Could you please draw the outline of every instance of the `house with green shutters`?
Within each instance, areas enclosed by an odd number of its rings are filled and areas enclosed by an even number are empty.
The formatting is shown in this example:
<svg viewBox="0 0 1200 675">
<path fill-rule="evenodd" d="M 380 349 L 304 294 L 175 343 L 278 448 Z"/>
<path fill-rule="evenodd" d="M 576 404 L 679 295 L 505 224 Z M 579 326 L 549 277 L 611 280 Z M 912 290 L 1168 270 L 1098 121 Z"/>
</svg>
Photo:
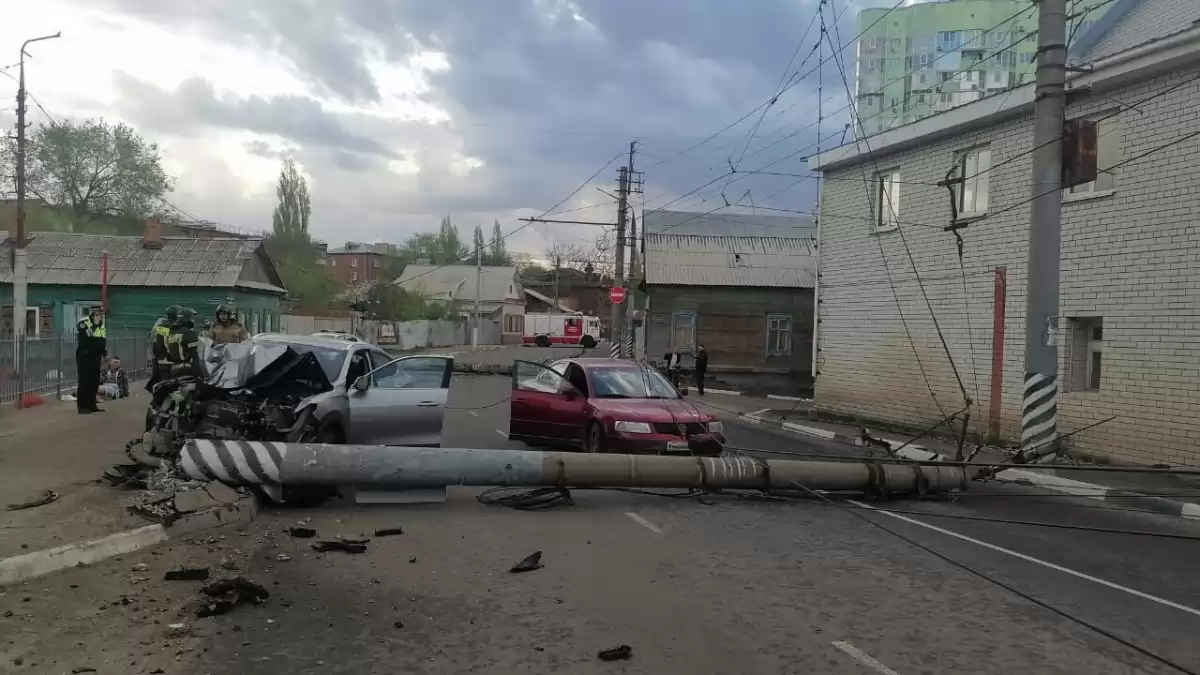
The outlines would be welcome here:
<svg viewBox="0 0 1200 675">
<path fill-rule="evenodd" d="M 157 225 L 148 225 L 144 236 L 93 235 L 56 232 L 33 232 L 28 247 L 28 292 L 26 334 L 43 338 L 72 331 L 77 319 L 107 298 L 109 335 L 145 334 L 170 304 L 196 309 L 201 319 L 212 318 L 219 303 L 233 302 L 250 333 L 278 330 L 286 288 L 261 238 L 211 238 L 163 237 Z M 13 272 L 11 251 L 6 247 L 0 257 L 0 336 L 13 333 Z M 9 238 L 0 232 L 0 242 Z"/>
</svg>

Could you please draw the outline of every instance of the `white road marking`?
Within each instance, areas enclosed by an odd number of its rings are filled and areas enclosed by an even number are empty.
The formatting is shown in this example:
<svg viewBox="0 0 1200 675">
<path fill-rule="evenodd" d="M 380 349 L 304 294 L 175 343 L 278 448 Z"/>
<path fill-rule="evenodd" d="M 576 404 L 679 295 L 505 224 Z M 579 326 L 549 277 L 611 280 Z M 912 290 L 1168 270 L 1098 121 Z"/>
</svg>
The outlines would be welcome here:
<svg viewBox="0 0 1200 675">
<path fill-rule="evenodd" d="M 496 433 L 507 440 L 509 435 L 505 432 L 498 429 L 495 429 Z"/>
<path fill-rule="evenodd" d="M 750 413 L 751 416 L 756 416 L 760 415 L 765 412 L 769 412 L 772 408 L 766 408 L 761 410 L 760 410 Z"/>
<path fill-rule="evenodd" d="M 852 500 L 848 501 L 858 507 L 868 509 L 889 517 L 897 519 L 968 542 L 1033 563 L 1088 581 L 1200 617 L 1200 610 L 1153 595 L 1058 565 L 939 527 L 903 515 L 880 510 L 867 504 Z"/>
<path fill-rule="evenodd" d="M 831 644 L 836 648 L 878 673 L 885 675 L 900 675 L 895 671 L 882 662 L 859 649 L 847 641 L 835 641 Z"/>
<path fill-rule="evenodd" d="M 468 411 L 468 415 L 469 414 L 472 416 L 478 417 L 478 413 L 475 411 Z"/>
<path fill-rule="evenodd" d="M 626 515 L 639 524 L 645 527 L 653 532 L 661 534 L 662 530 L 655 525 L 636 513 L 632 512 L 626 512 L 625 515 Z"/>
</svg>

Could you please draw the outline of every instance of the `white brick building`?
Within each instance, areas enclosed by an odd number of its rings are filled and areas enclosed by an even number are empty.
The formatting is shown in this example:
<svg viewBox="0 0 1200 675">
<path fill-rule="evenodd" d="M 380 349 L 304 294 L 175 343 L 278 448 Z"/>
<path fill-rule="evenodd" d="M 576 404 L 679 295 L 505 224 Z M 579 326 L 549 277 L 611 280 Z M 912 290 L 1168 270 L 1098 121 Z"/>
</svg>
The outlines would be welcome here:
<svg viewBox="0 0 1200 675">
<path fill-rule="evenodd" d="M 1033 87 L 1029 85 L 811 157 L 810 167 L 823 173 L 819 235 L 819 322 L 815 401 L 819 410 L 925 427 L 963 407 L 963 397 L 914 271 L 914 264 L 970 399 L 972 432 L 997 431 L 1006 442 L 1019 439 L 1031 166 Z M 1080 41 L 1086 49 L 1072 58 L 1094 70 L 1070 73 L 1067 118 L 1099 119 L 1098 166 L 1113 171 L 1064 194 L 1061 264 L 1059 433 L 1065 434 L 1116 414 L 1120 418 L 1070 438 L 1069 447 L 1118 460 L 1200 465 L 1200 137 L 1186 137 L 1200 130 L 1200 0 L 1118 0 L 1097 32 Z M 942 229 L 951 221 L 950 191 L 937 185 L 953 167 L 971 177 L 957 195 L 972 222 L 964 231 L 961 268 L 954 235 Z M 997 326 L 993 324 L 998 267 L 1006 270 L 1006 297 Z"/>
</svg>

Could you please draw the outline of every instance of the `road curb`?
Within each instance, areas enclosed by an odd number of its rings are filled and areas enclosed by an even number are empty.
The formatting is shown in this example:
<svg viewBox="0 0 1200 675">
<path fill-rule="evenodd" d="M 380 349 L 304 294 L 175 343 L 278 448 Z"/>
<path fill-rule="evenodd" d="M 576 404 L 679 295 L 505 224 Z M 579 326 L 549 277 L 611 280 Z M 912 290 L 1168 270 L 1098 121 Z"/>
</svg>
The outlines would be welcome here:
<svg viewBox="0 0 1200 675">
<path fill-rule="evenodd" d="M 254 519 L 258 512 L 258 503 L 252 496 L 233 503 L 181 516 L 168 527 L 161 524 L 153 524 L 105 536 L 98 539 L 73 543 L 11 557 L 0 559 L 0 587 L 34 578 L 72 567 L 89 565 L 156 545 L 173 538 L 227 525 L 244 525 Z"/>
<path fill-rule="evenodd" d="M 1148 495 L 1068 478 L 1058 475 L 1054 469 L 1040 469 L 1036 470 L 1013 468 L 999 471 L 996 478 L 1039 487 L 1075 496 L 1118 503 L 1140 510 L 1200 520 L 1200 504 L 1176 499 Z M 753 414 L 740 414 L 739 419 L 781 428 L 806 435 L 853 444 L 861 446 L 861 439 L 855 436 L 804 425 L 767 419 Z M 940 461 L 953 462 L 953 458 L 926 449 L 918 445 L 908 445 L 895 452 L 898 457 L 915 461 Z M 892 438 L 882 438 L 894 446 L 902 445 L 904 441 Z"/>
<path fill-rule="evenodd" d="M 154 524 L 106 536 L 98 539 L 61 546 L 11 557 L 0 560 L 0 586 L 19 582 L 70 567 L 89 565 L 113 557 L 129 553 L 166 541 L 168 537 L 166 529 L 160 524 Z"/>
</svg>

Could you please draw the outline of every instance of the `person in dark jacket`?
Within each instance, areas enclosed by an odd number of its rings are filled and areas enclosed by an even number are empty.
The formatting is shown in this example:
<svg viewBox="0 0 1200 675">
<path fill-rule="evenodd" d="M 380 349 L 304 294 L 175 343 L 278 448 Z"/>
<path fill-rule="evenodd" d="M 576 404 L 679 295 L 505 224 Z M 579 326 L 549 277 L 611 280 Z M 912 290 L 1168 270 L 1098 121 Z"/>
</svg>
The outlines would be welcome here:
<svg viewBox="0 0 1200 675">
<path fill-rule="evenodd" d="M 708 355 L 703 345 L 699 345 L 695 358 L 695 366 L 694 366 L 696 385 L 700 397 L 704 395 L 704 379 L 708 364 Z"/>
<path fill-rule="evenodd" d="M 104 324 L 104 310 L 100 308 L 93 308 L 89 315 L 78 322 L 77 332 L 76 364 L 78 377 L 77 400 L 77 409 L 79 414 L 90 414 L 103 411 L 97 406 L 97 397 L 100 381 L 100 373 L 103 358 L 107 356 L 106 328 Z"/>
<path fill-rule="evenodd" d="M 151 375 L 145 387 L 146 391 L 153 391 L 153 387 L 164 378 L 170 367 L 170 363 L 167 351 L 167 339 L 171 332 L 171 328 L 178 319 L 179 312 L 183 309 L 178 305 L 172 305 L 166 309 L 165 317 L 157 319 L 150 334 L 151 354 Z"/>
</svg>

